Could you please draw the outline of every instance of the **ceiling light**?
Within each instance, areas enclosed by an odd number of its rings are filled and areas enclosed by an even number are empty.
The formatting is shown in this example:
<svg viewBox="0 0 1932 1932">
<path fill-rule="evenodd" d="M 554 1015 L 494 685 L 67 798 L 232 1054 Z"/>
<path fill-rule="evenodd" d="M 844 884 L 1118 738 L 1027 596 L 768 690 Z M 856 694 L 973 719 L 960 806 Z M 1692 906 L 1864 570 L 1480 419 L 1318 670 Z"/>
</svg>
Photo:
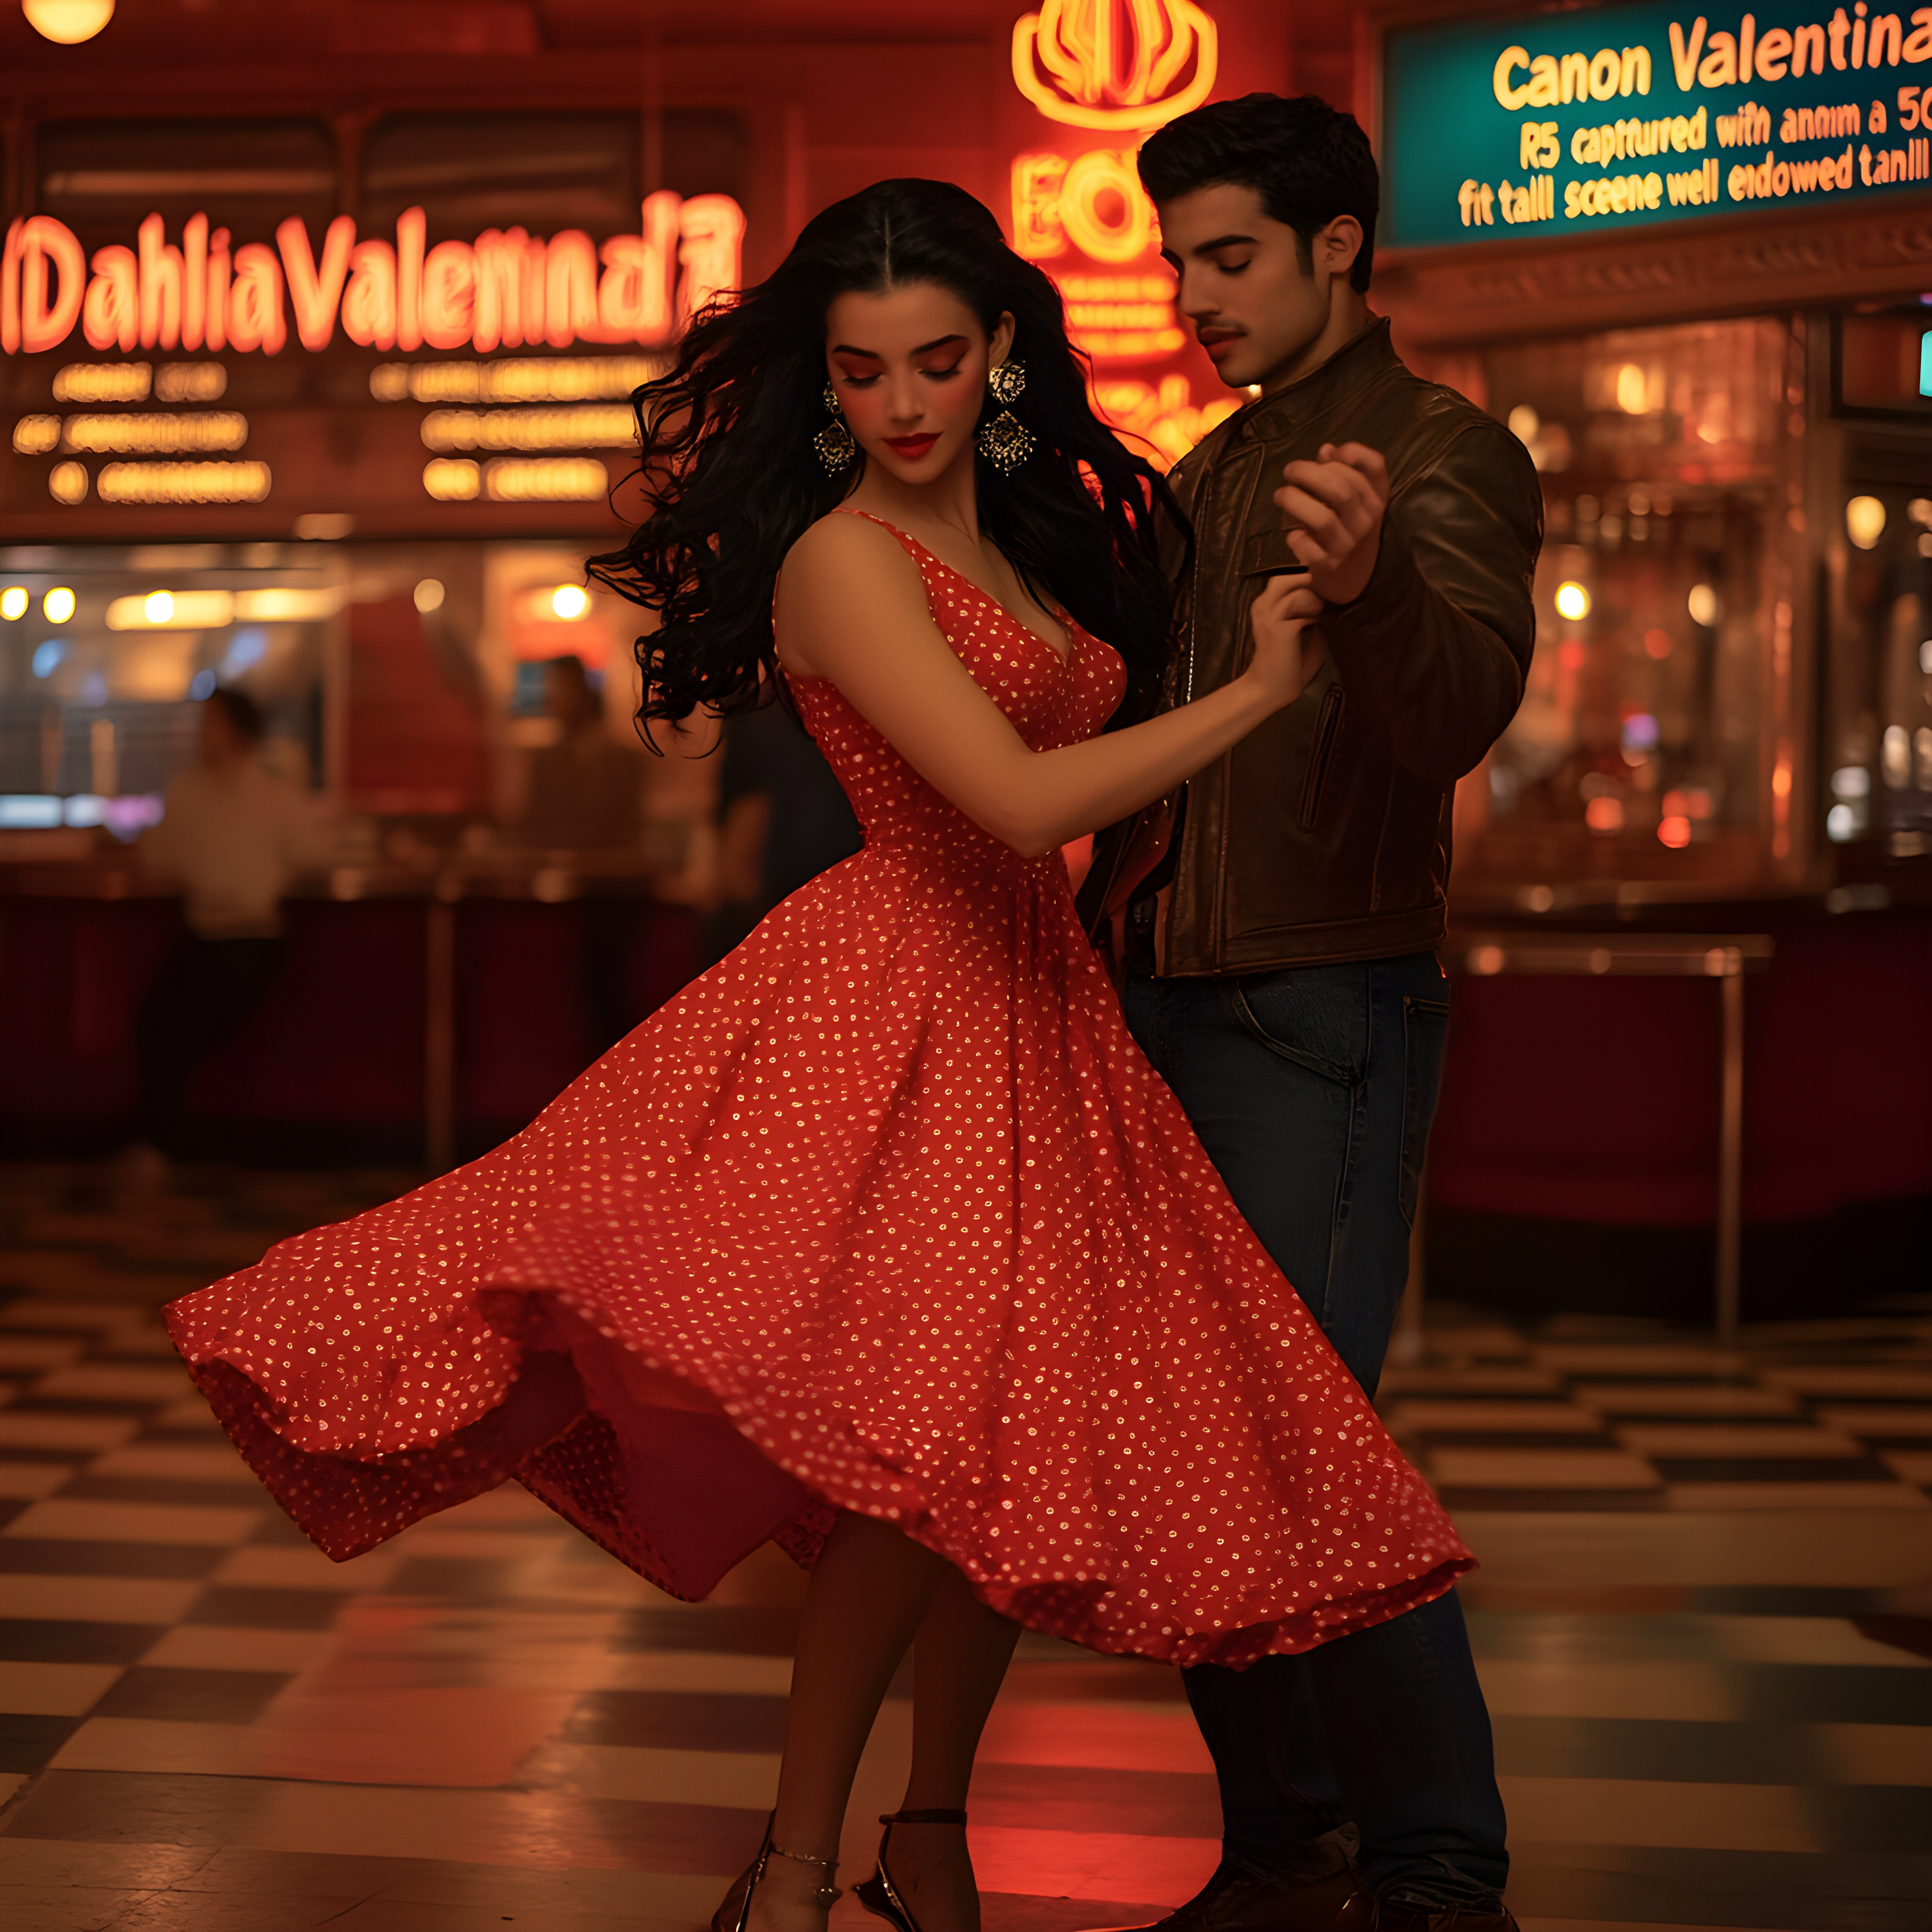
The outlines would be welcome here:
<svg viewBox="0 0 1932 1932">
<path fill-rule="evenodd" d="M 567 622 L 579 621 L 588 614 L 590 601 L 586 592 L 580 586 L 560 585 L 552 592 L 550 600 L 551 610 L 557 619 Z"/>
<path fill-rule="evenodd" d="M 60 44 L 76 44 L 93 38 L 107 26 L 115 11 L 115 0 L 22 0 L 22 10 L 27 20 L 43 38 Z"/>
<path fill-rule="evenodd" d="M 54 624 L 64 624 L 73 616 L 76 606 L 75 594 L 70 587 L 56 586 L 48 590 L 43 598 L 43 611 L 47 620 Z"/>
<path fill-rule="evenodd" d="M 1873 550 L 1882 535 L 1888 520 L 1886 505 L 1879 499 L 1868 494 L 1852 496 L 1846 503 L 1845 514 L 1846 530 L 1852 543 L 1862 550 Z"/>
<path fill-rule="evenodd" d="M 25 586 L 13 585 L 0 592 L 0 617 L 9 622 L 16 621 L 24 616 L 30 601 L 29 594 Z"/>
<path fill-rule="evenodd" d="M 226 627 L 234 619 L 234 595 L 225 590 L 172 592 L 164 590 L 112 599 L 105 614 L 107 628 L 116 632 L 155 629 L 182 630 L 218 629 Z"/>
</svg>

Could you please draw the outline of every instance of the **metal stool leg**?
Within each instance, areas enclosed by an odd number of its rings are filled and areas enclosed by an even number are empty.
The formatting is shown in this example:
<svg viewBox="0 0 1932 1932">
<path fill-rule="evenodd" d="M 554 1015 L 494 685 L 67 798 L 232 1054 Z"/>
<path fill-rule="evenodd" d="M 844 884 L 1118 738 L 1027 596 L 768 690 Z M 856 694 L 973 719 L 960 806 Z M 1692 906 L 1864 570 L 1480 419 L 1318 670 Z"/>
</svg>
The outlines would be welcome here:
<svg viewBox="0 0 1932 1932">
<path fill-rule="evenodd" d="M 1741 965 L 1730 970 L 1721 980 L 1723 1048 L 1720 1095 L 1720 1133 L 1715 1282 L 1716 1325 L 1719 1347 L 1730 1351 L 1737 1346 L 1739 1319 L 1742 1140 L 1743 1136 L 1744 985 Z"/>
</svg>

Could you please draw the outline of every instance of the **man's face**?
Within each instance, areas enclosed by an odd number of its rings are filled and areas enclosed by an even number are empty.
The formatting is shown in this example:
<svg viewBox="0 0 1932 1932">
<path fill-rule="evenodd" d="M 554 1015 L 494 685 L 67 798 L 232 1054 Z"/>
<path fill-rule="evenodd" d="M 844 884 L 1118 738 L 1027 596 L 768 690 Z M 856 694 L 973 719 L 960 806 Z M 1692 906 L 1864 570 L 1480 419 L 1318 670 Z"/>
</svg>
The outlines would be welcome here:
<svg viewBox="0 0 1932 1932">
<path fill-rule="evenodd" d="M 1222 184 L 1200 189 L 1158 205 L 1164 257 L 1180 277 L 1177 307 L 1193 326 L 1225 384 L 1238 388 L 1262 382 L 1291 365 L 1321 334 L 1330 320 L 1329 275 L 1308 265 L 1292 227 L 1269 216 L 1258 190 L 1245 184 Z"/>
</svg>

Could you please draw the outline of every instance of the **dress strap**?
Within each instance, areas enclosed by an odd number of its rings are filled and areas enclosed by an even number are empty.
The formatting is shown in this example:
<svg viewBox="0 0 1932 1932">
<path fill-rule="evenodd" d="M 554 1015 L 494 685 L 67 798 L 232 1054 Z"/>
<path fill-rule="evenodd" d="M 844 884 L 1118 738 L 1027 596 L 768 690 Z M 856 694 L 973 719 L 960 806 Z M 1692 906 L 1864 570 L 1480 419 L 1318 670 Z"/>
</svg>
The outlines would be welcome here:
<svg viewBox="0 0 1932 1932">
<path fill-rule="evenodd" d="M 861 508 L 838 505 L 829 514 L 856 516 L 872 522 L 891 532 L 923 571 L 923 560 L 932 556 L 932 553 L 917 539 L 882 517 Z"/>
</svg>

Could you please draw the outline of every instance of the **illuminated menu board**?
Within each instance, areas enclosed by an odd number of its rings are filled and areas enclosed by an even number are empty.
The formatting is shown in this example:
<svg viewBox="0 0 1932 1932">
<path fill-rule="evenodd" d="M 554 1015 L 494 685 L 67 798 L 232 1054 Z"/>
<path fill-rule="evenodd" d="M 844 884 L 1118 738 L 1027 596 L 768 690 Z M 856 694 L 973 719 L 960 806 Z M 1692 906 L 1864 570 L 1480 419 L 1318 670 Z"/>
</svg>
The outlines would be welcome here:
<svg viewBox="0 0 1932 1932">
<path fill-rule="evenodd" d="M 255 292 L 240 296 L 230 262 L 211 266 L 208 237 L 94 254 L 91 276 L 78 267 L 79 244 L 50 217 L 13 224 L 0 297 L 0 339 L 14 364 L 4 506 L 256 506 L 323 513 L 418 501 L 518 504 L 604 502 L 616 472 L 601 452 L 635 449 L 629 394 L 664 368 L 663 349 L 685 314 L 737 279 L 742 217 L 724 196 L 702 206 L 655 196 L 658 238 L 518 236 L 507 274 L 492 262 L 488 236 L 460 256 L 382 242 L 356 243 L 347 217 L 334 224 L 317 265 L 304 224 L 283 223 L 272 275 L 262 249 L 250 263 Z M 395 361 L 396 350 L 469 350 L 476 360 Z M 216 332 L 209 317 L 225 304 L 230 325 Z M 551 353 L 476 355 L 530 346 Z M 184 301 L 189 286 L 204 287 L 201 305 Z"/>
<path fill-rule="evenodd" d="M 1826 214 L 1841 202 L 1932 193 L 1932 8 L 1768 0 L 1757 12 L 1700 14 L 1665 3 L 1515 15 L 1390 31 L 1384 42 L 1381 131 L 1384 196 L 1379 240 L 1390 248 L 1548 239 L 1747 213 Z"/>
<path fill-rule="evenodd" d="M 346 532 L 484 530 L 608 514 L 611 488 L 634 468 L 631 392 L 660 371 L 687 316 L 740 280 L 744 218 L 736 196 L 701 188 L 713 166 L 736 184 L 730 145 L 704 115 L 669 186 L 638 195 L 634 118 L 402 116 L 378 128 L 362 156 L 359 214 L 330 214 L 334 170 L 326 130 L 182 124 L 129 148 L 118 129 L 92 124 L 43 131 L 40 211 L 8 223 L 0 243 L 0 512 L 32 539 L 220 525 L 235 536 L 285 534 L 298 524 Z"/>
</svg>

